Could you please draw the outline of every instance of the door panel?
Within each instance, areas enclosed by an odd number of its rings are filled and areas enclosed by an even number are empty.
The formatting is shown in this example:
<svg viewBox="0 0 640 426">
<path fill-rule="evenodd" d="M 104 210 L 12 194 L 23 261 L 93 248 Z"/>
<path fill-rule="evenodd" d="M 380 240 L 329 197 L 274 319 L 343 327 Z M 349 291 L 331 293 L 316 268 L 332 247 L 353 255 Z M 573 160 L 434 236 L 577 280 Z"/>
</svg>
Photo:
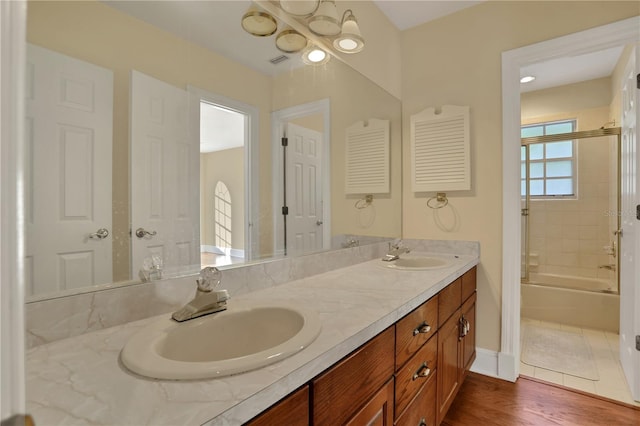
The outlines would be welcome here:
<svg viewBox="0 0 640 426">
<path fill-rule="evenodd" d="M 289 254 L 301 253 L 322 249 L 323 239 L 322 194 L 322 133 L 289 123 L 287 127 L 287 134 L 289 142 L 287 172 L 287 198 L 289 206 L 289 213 L 287 221 L 287 250 Z"/>
<path fill-rule="evenodd" d="M 144 260 L 154 254 L 161 256 L 165 276 L 172 276 L 200 270 L 199 213 L 199 142 L 197 138 L 188 138 L 188 99 L 186 91 L 135 71 L 131 72 L 131 175 L 132 277 L 139 277 Z M 141 228 L 148 233 L 141 237 L 136 235 L 136 231 Z"/>
<path fill-rule="evenodd" d="M 100 238 L 94 235 L 100 228 L 112 233 L 112 145 L 113 73 L 109 70 L 33 45 L 28 45 L 27 53 L 26 146 L 26 196 L 25 203 L 26 233 L 26 281 L 27 295 L 49 292 L 112 282 L 112 235 Z"/>
<path fill-rule="evenodd" d="M 640 267 L 638 263 L 640 252 L 640 227 L 637 222 L 636 215 L 636 207 L 640 202 L 638 191 L 640 187 L 640 176 L 638 172 L 638 166 L 640 162 L 637 141 L 638 129 L 637 125 L 640 112 L 638 105 L 640 91 L 636 86 L 636 77 L 639 73 L 640 63 L 639 55 L 640 50 L 637 45 L 626 67 L 622 91 L 622 155 L 621 174 L 622 178 L 621 193 L 622 210 L 620 215 L 622 231 L 620 251 L 620 360 L 627 382 L 630 386 L 632 395 L 635 400 L 640 400 L 640 353 L 636 348 L 635 336 L 640 335 L 640 290 L 639 286 Z"/>
</svg>

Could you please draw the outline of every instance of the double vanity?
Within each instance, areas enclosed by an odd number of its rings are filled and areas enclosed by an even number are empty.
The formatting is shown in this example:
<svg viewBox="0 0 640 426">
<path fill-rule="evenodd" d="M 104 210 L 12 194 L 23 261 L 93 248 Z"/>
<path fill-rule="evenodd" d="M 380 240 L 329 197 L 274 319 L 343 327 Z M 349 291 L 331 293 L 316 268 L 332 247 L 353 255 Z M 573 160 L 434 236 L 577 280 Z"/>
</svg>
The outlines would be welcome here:
<svg viewBox="0 0 640 426">
<path fill-rule="evenodd" d="M 375 418 L 385 418 L 385 424 L 411 425 L 436 424 L 443 418 L 475 356 L 475 278 L 479 255 L 479 244 L 466 242 L 434 242 L 414 240 L 411 253 L 399 255 L 405 262 L 383 262 L 380 256 L 347 266 L 243 294 L 235 294 L 231 284 L 223 281 L 232 294 L 226 311 L 179 323 L 170 319 L 170 313 L 104 329 L 34 347 L 27 352 L 27 410 L 40 424 L 180 424 L 184 425 L 289 424 L 364 424 Z M 357 253 L 362 248 L 356 247 L 345 250 Z M 295 259 L 287 266 L 296 270 Z"/>
</svg>

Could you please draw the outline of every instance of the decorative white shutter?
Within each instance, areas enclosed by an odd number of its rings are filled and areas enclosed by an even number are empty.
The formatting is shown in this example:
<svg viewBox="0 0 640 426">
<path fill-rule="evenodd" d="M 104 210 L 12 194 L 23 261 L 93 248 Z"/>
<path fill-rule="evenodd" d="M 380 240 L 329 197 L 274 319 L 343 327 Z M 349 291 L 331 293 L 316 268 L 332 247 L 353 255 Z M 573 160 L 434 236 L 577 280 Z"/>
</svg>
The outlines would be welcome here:
<svg viewBox="0 0 640 426">
<path fill-rule="evenodd" d="M 436 113 L 435 108 L 429 108 L 410 117 L 411 163 L 411 183 L 413 192 L 425 192 L 463 190 L 471 190 L 470 166 L 469 106 L 462 106 L 444 105 L 440 113 Z"/>
<path fill-rule="evenodd" d="M 345 161 L 346 167 L 345 190 L 346 194 L 357 194 L 388 193 L 390 189 L 390 159 L 389 136 L 390 120 L 369 119 L 367 124 L 363 121 L 356 122 L 346 129 L 346 157 Z"/>
</svg>

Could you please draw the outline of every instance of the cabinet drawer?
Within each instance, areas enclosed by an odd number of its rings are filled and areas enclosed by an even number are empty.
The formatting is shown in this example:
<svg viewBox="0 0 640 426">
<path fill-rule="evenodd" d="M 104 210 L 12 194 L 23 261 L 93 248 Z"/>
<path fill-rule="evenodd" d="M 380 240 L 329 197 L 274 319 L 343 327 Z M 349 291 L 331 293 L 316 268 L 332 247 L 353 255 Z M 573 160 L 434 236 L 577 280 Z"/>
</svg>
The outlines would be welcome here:
<svg viewBox="0 0 640 426">
<path fill-rule="evenodd" d="M 312 382 L 313 402 L 313 424 L 317 426 L 342 424 L 348 419 L 374 395 L 391 377 L 394 371 L 394 327 L 391 326 L 376 337 L 323 374 Z"/>
<path fill-rule="evenodd" d="M 438 325 L 442 326 L 446 321 L 460 306 L 462 302 L 462 278 L 459 278 L 439 292 L 438 299 Z"/>
<path fill-rule="evenodd" d="M 434 371 L 432 376 L 422 388 L 411 402 L 405 411 L 397 420 L 395 426 L 436 426 L 436 385 L 437 387 L 436 372 Z"/>
<path fill-rule="evenodd" d="M 247 423 L 246 426 L 268 426 L 278 424 L 285 424 L 291 426 L 309 426 L 309 386 L 305 385 L 304 387 L 294 392 L 279 402 L 274 405 L 266 411 Z"/>
<path fill-rule="evenodd" d="M 461 302 L 465 301 L 475 292 L 476 288 L 476 272 L 477 268 L 475 266 L 467 272 L 461 277 L 462 281 L 462 297 Z"/>
<path fill-rule="evenodd" d="M 410 313 L 397 322 L 396 327 L 396 363 L 395 367 L 396 371 L 400 369 L 409 358 L 437 331 L 438 323 L 438 295 L 432 298 Z"/>
<path fill-rule="evenodd" d="M 438 349 L 437 336 L 427 342 L 405 365 L 396 375 L 395 411 L 397 416 L 401 414 L 413 399 L 419 390 L 432 376 L 437 366 L 437 353 Z M 425 372 L 429 374 L 424 376 Z"/>
</svg>

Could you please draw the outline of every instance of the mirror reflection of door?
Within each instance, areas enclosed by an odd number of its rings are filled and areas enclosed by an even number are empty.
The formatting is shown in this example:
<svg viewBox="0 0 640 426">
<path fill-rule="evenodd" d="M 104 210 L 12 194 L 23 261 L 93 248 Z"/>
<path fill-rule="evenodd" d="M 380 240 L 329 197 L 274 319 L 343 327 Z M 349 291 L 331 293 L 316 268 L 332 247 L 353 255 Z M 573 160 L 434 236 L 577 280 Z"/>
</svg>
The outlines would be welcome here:
<svg viewBox="0 0 640 426">
<path fill-rule="evenodd" d="M 131 221 L 132 277 L 144 275 L 143 269 L 156 268 L 156 261 L 150 262 L 152 256 L 162 260 L 161 274 L 154 274 L 156 278 L 174 276 L 199 270 L 198 199 L 198 146 L 189 138 L 187 109 L 188 96 L 186 91 L 136 71 L 131 72 L 131 117 L 130 121 L 131 143 Z"/>
<path fill-rule="evenodd" d="M 200 222 L 201 254 L 201 262 L 203 266 L 221 266 L 245 261 L 244 210 L 245 174 L 245 133 L 247 117 L 242 113 L 205 101 L 200 101 L 200 140 L 201 218 Z"/>
<path fill-rule="evenodd" d="M 287 123 L 287 135 L 288 141 L 286 166 L 286 196 L 288 208 L 287 223 L 287 254 L 292 255 L 320 250 L 323 245 L 323 234 L 322 187 L 323 183 L 322 174 L 322 142 L 323 136 L 321 132 L 292 123 Z"/>
<path fill-rule="evenodd" d="M 113 74 L 110 70 L 34 45 L 28 45 L 27 53 L 26 146 L 26 192 L 25 203 L 26 237 L 25 279 L 27 296 L 112 282 L 112 209 L 111 205 L 113 86 Z"/>
</svg>

